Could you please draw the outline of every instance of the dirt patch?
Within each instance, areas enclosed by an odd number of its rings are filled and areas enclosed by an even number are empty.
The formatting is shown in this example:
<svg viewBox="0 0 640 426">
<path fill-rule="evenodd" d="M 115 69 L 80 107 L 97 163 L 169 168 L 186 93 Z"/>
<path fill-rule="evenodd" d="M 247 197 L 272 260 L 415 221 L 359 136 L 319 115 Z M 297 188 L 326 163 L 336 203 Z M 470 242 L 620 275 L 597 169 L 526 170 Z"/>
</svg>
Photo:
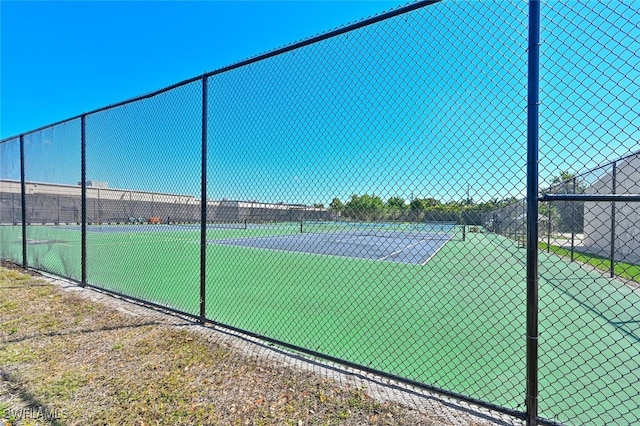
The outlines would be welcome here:
<svg viewBox="0 0 640 426">
<path fill-rule="evenodd" d="M 0 267 L 21 272 L 23 274 L 35 277 L 41 277 L 41 274 L 36 271 L 25 269 L 13 262 L 5 260 L 0 259 Z"/>
</svg>

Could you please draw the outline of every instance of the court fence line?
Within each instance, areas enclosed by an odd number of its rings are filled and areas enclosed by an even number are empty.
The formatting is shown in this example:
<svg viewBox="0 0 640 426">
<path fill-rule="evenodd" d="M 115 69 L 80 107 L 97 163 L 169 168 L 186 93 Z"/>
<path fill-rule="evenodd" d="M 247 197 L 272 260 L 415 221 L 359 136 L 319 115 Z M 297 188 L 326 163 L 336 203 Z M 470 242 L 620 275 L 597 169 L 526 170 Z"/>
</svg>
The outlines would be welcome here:
<svg viewBox="0 0 640 426">
<path fill-rule="evenodd" d="M 640 170 L 638 99 L 640 30 L 634 5 L 596 5 L 530 0 L 526 10 L 519 1 L 491 4 L 426 0 L 417 2 L 149 93 L 7 138 L 0 141 L 0 257 L 126 298 L 245 334 L 288 349 L 478 405 L 533 424 L 627 424 L 640 421 L 640 390 L 630 377 L 626 388 L 609 379 L 640 356 L 634 320 L 640 304 L 638 293 Z M 116 189 L 88 178 L 109 176 L 101 161 L 134 177 Z M 598 71 L 607 68 L 589 84 L 580 83 L 575 69 Z M 591 33 L 593 19 L 613 33 L 611 42 Z M 608 275 L 584 267 L 587 261 L 606 264 Z M 314 233 L 328 236 L 327 248 L 310 249 L 323 238 L 305 236 Z M 575 309 L 563 315 L 558 293 Z M 296 292 L 306 297 L 303 308 L 293 306 Z M 567 339 L 583 349 L 570 357 Z M 384 323 L 392 328 L 378 332 L 363 329 Z M 143 270 L 145 263 L 167 266 L 159 271 Z M 309 261 L 306 254 L 332 255 Z M 74 239 L 73 226 L 80 226 L 79 242 Z M 360 240 L 343 243 L 347 235 L 357 235 Z M 592 119 L 578 134 L 575 126 Z M 187 281 L 189 292 L 175 285 Z M 394 142 L 377 146 L 382 137 Z M 246 289 L 255 279 L 261 286 Z M 339 171 L 354 171 L 343 179 Z M 607 332 L 612 323 L 619 334 Z M 591 256 L 576 263 L 577 255 Z"/>
</svg>

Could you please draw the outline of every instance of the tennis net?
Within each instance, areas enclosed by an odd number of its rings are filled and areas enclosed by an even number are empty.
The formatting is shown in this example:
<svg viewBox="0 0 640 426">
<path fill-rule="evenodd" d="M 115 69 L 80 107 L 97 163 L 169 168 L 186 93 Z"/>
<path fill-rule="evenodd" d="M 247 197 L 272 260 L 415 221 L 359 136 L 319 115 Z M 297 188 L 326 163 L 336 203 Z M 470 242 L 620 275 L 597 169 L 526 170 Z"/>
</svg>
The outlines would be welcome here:
<svg viewBox="0 0 640 426">
<path fill-rule="evenodd" d="M 300 228 L 301 233 L 339 234 L 343 235 L 346 234 L 354 236 L 371 236 L 395 238 L 407 237 L 425 239 L 437 239 L 456 240 L 463 241 L 465 238 L 465 232 L 464 225 L 459 225 L 454 223 L 442 222 L 362 222 L 340 221 L 302 221 Z"/>
</svg>

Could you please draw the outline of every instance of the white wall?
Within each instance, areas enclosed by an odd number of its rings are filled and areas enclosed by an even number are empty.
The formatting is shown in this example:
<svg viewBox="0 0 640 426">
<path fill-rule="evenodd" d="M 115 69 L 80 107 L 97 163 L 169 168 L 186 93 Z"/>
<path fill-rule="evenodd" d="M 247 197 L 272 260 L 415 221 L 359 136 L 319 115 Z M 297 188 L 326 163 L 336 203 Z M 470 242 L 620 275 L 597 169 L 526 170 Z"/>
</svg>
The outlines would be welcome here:
<svg viewBox="0 0 640 426">
<path fill-rule="evenodd" d="M 636 263 L 640 261 L 640 203 L 628 203 L 616 202 L 615 207 L 615 259 L 621 261 L 627 261 Z M 606 256 L 610 256 L 611 228 L 611 215 L 612 211 L 611 202 L 585 202 L 584 225 L 585 239 L 584 243 L 587 250 L 593 253 Z M 639 153 L 617 164 L 616 180 L 616 194 L 640 194 L 640 153 Z M 610 170 L 586 190 L 586 193 L 597 194 L 612 194 L 612 174 Z"/>
<path fill-rule="evenodd" d="M 120 189 L 93 187 L 87 187 L 87 198 L 94 198 L 106 200 L 140 201 L 151 202 L 163 202 L 183 204 L 198 204 L 201 202 L 195 197 L 177 194 L 159 193 L 140 191 L 133 191 Z M 42 194 L 81 197 L 81 190 L 80 186 L 53 184 L 47 183 L 25 182 L 26 194 Z M 0 192 L 7 193 L 21 193 L 21 183 L 18 181 L 0 180 Z"/>
</svg>

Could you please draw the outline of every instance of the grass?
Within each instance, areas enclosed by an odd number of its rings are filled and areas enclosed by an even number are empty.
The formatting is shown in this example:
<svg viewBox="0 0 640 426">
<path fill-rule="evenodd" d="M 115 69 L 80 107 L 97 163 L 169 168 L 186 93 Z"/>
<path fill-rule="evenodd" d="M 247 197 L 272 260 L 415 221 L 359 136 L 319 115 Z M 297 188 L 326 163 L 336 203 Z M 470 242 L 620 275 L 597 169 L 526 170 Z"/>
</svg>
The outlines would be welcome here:
<svg viewBox="0 0 640 426">
<path fill-rule="evenodd" d="M 591 266 L 601 271 L 610 272 L 610 259 L 606 257 L 581 252 L 574 250 L 574 260 Z M 619 261 L 614 261 L 614 274 L 619 277 L 640 283 L 640 265 L 633 264 Z M 569 249 L 553 245 L 549 245 L 540 241 L 539 245 L 540 249 L 546 251 L 547 249 L 551 252 L 566 258 L 571 258 L 571 250 Z"/>
<path fill-rule="evenodd" d="M 25 409 L 57 414 L 39 424 L 99 425 L 104 424 L 170 424 L 180 425 L 253 424 L 259 425 L 288 424 L 348 425 L 367 424 L 447 425 L 448 421 L 436 415 L 429 416 L 396 404 L 373 400 L 364 388 L 339 386 L 334 382 L 307 372 L 289 369 L 281 365 L 247 356 L 223 343 L 202 334 L 140 316 L 126 315 L 114 309 L 90 301 L 15 271 L 0 268 L 0 303 L 7 308 L 0 311 L 0 324 L 13 323 L 12 328 L 0 328 L 0 367 L 3 376 L 0 382 L 0 420 L 13 420 L 25 426 L 34 419 L 14 419 L 11 415 Z"/>
</svg>

